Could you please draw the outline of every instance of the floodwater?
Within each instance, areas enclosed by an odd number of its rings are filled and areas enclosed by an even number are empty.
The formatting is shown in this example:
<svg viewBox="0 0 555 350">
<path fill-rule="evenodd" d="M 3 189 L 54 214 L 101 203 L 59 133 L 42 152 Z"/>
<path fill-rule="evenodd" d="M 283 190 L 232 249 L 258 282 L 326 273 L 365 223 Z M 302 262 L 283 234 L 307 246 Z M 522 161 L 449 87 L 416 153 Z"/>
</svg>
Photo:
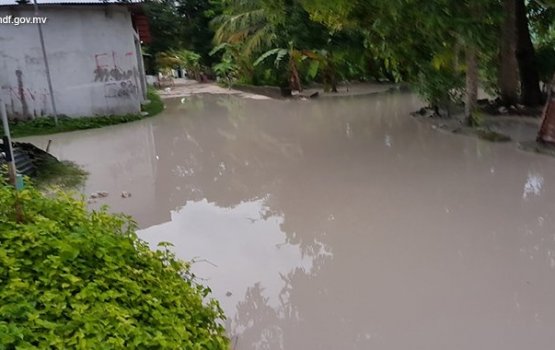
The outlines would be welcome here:
<svg viewBox="0 0 555 350">
<path fill-rule="evenodd" d="M 469 137 L 443 134 L 407 116 L 421 104 L 411 93 L 388 93 L 366 96 L 300 101 L 256 101 L 233 96 L 200 96 L 170 100 L 165 114 L 136 123 L 95 130 L 32 139 L 42 146 L 51 137 L 53 154 L 81 163 L 91 173 L 85 192 L 108 191 L 111 196 L 91 206 L 108 204 L 115 210 L 134 215 L 141 227 L 140 236 L 154 245 L 169 240 L 180 258 L 196 260 L 193 271 L 211 287 L 229 317 L 227 324 L 236 350 L 359 349 L 463 350 L 474 349 L 551 349 L 555 343 L 555 159 L 517 151 L 514 145 L 492 144 Z M 133 193 L 131 198 L 121 199 L 121 190 Z"/>
</svg>

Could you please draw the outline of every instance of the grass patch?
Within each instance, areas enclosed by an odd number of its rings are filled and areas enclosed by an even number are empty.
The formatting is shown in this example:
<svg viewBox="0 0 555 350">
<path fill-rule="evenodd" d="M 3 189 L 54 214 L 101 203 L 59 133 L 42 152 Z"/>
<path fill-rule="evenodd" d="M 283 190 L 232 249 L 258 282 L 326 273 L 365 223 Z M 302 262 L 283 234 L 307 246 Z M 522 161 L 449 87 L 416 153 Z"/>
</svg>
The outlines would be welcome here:
<svg viewBox="0 0 555 350">
<path fill-rule="evenodd" d="M 31 179 L 39 188 L 44 188 L 53 186 L 67 189 L 71 189 L 79 187 L 83 185 L 88 177 L 88 173 L 75 163 L 70 161 L 62 161 L 48 160 L 43 162 L 39 168 L 38 168 L 36 176 Z"/>
<path fill-rule="evenodd" d="M 481 139 L 486 140 L 492 142 L 510 142 L 511 138 L 508 136 L 491 130 L 485 129 L 479 129 L 475 131 L 477 132 L 476 133 Z"/>
<path fill-rule="evenodd" d="M 156 115 L 160 113 L 164 110 L 164 104 L 161 98 L 156 89 L 149 87 L 147 93 L 147 99 L 151 102 L 147 104 L 142 107 L 143 112 L 147 112 L 149 117 L 152 116 Z"/>
<path fill-rule="evenodd" d="M 12 137 L 20 137 L 36 135 L 41 135 L 80 130 L 99 128 L 106 126 L 126 123 L 139 120 L 156 115 L 164 110 L 164 105 L 160 97 L 155 89 L 149 87 L 147 93 L 147 97 L 150 103 L 143 106 L 142 110 L 149 114 L 145 116 L 139 114 L 135 114 L 115 116 L 105 116 L 77 118 L 59 117 L 57 126 L 53 117 L 43 117 L 28 121 L 20 121 L 11 123 L 10 126 Z M 0 131 L 3 135 L 3 129 L 0 125 Z"/>
<path fill-rule="evenodd" d="M 58 118 L 58 125 L 55 124 L 54 118 L 50 117 L 42 117 L 30 121 L 16 122 L 12 123 L 10 126 L 12 137 L 20 137 L 38 135 L 52 134 L 71 131 L 98 128 L 106 126 L 120 124 L 138 120 L 145 118 L 140 115 L 125 115 L 123 116 L 108 116 L 94 117 L 72 118 Z"/>
</svg>

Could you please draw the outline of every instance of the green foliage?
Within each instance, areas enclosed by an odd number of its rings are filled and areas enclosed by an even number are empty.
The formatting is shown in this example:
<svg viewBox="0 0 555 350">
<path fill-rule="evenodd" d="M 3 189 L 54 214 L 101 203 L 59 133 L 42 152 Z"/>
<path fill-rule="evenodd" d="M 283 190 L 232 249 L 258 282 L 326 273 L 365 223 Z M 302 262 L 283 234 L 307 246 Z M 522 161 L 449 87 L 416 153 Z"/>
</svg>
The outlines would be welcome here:
<svg viewBox="0 0 555 350">
<path fill-rule="evenodd" d="M 201 66 L 201 55 L 192 51 L 186 50 L 180 50 L 175 52 L 181 61 L 181 65 L 185 68 L 188 73 L 193 76 L 196 80 L 200 80 L 200 74 L 202 69 Z"/>
<path fill-rule="evenodd" d="M 465 52 L 478 52 L 478 80 L 473 68 L 469 82 L 479 80 L 479 85 L 494 93 L 498 91 L 501 37 L 505 9 L 501 0 L 435 0 L 431 1 L 409 0 L 383 0 L 361 1 L 339 0 L 195 0 L 188 3 L 184 0 L 166 3 L 171 7 L 190 6 L 192 15 L 177 11 L 187 22 L 196 17 L 203 18 L 210 8 L 211 28 L 214 32 L 213 42 L 217 47 L 210 56 L 223 64 L 217 66 L 220 79 L 226 79 L 230 66 L 234 66 L 234 80 L 247 84 L 282 85 L 295 79 L 294 86 L 315 81 L 323 83 L 327 90 L 334 90 L 339 81 L 373 79 L 406 82 L 412 84 L 432 105 L 450 100 L 458 103 L 465 88 L 460 84 L 466 73 Z M 553 71 L 553 48 L 555 44 L 555 10 L 551 0 L 531 0 L 526 2 L 532 37 L 538 51 L 538 67 L 544 81 L 549 81 Z M 300 52 L 313 52 L 317 57 L 293 58 L 291 47 Z M 278 58 L 272 62 L 267 59 L 271 56 Z"/>
<path fill-rule="evenodd" d="M 541 81 L 548 83 L 550 82 L 555 73 L 555 0 L 551 4 L 546 0 L 541 1 L 533 0 L 528 3 L 529 13 L 529 19 L 531 28 L 536 44 L 537 53 L 536 58 Z"/>
<path fill-rule="evenodd" d="M 33 135 L 41 135 L 80 130 L 98 128 L 110 125 L 125 123 L 142 119 L 142 116 L 138 115 L 124 115 L 122 116 L 104 116 L 94 117 L 72 118 L 59 118 L 57 126 L 53 117 L 42 117 L 29 121 L 17 121 L 10 125 L 11 132 L 13 137 L 21 137 Z"/>
<path fill-rule="evenodd" d="M 239 80 L 244 83 L 252 83 L 253 67 L 251 59 L 243 51 L 241 44 L 233 44 L 224 42 L 216 46 L 210 53 L 211 56 L 215 56 L 221 57 L 220 60 L 221 65 L 216 70 L 216 64 L 213 68 L 219 76 L 220 79 L 227 79 L 228 77 L 227 72 L 233 72 L 233 80 Z"/>
<path fill-rule="evenodd" d="M 147 99 L 151 102 L 142 106 L 142 111 L 148 113 L 148 117 L 154 116 L 160 113 L 164 110 L 164 103 L 158 93 L 154 88 L 149 86 L 147 90 Z"/>
<path fill-rule="evenodd" d="M 231 57 L 224 57 L 220 63 L 216 64 L 213 68 L 220 82 L 224 82 L 227 86 L 231 88 L 236 78 L 237 70 L 237 66 L 233 61 Z"/>
<path fill-rule="evenodd" d="M 555 40 L 553 45 L 540 46 L 537 51 L 537 55 L 538 69 L 540 76 L 541 81 L 545 83 L 549 83 L 554 75 L 555 73 Z"/>
<path fill-rule="evenodd" d="M 448 107 L 451 102 L 461 102 L 464 92 L 464 74 L 456 72 L 450 69 L 436 69 L 432 67 L 428 67 L 419 75 L 419 79 L 413 81 L 413 86 L 420 95 L 429 102 L 430 106 L 444 108 Z"/>
<path fill-rule="evenodd" d="M 177 11 L 175 2 L 171 1 L 160 1 L 146 0 L 144 6 L 145 12 L 149 19 L 149 27 L 154 40 L 149 46 L 149 54 L 154 55 L 161 52 L 184 47 L 185 43 L 184 29 L 181 24 L 181 19 Z"/>
<path fill-rule="evenodd" d="M 171 51 L 163 51 L 165 52 L 160 52 L 156 54 L 155 58 L 157 67 L 160 71 L 164 73 L 169 73 L 170 69 L 178 68 L 182 62 L 182 61 L 176 54 Z"/>
<path fill-rule="evenodd" d="M 265 60 L 270 57 L 275 55 L 276 57 L 274 63 L 274 65 L 278 68 L 284 57 L 285 57 L 289 54 L 287 49 L 277 48 L 271 50 L 270 50 L 261 55 L 253 64 L 257 66 Z"/>
<path fill-rule="evenodd" d="M 201 57 L 201 64 L 205 66 L 209 66 L 213 63 L 212 58 L 208 53 L 210 52 L 212 39 L 214 34 L 209 24 L 212 19 L 220 14 L 220 0 L 179 0 L 175 1 L 161 0 L 146 0 L 143 7 L 149 19 L 150 28 L 153 39 L 148 48 L 148 53 L 153 57 L 162 52 L 186 50 L 192 51 L 198 53 Z"/>
<path fill-rule="evenodd" d="M 21 137 L 35 135 L 42 135 L 79 130 L 98 128 L 140 120 L 146 117 L 139 114 L 128 114 L 130 115 L 110 116 L 87 117 L 77 118 L 59 118 L 57 126 L 53 117 L 43 117 L 28 121 L 15 121 L 9 125 L 13 137 Z M 143 107 L 143 111 L 148 113 L 147 117 L 153 116 L 161 112 L 164 108 L 163 102 L 157 92 L 150 87 L 147 92 L 147 97 L 151 102 Z M 3 129 L 0 125 L 0 132 L 3 133 Z"/>
<path fill-rule="evenodd" d="M 453 2 L 445 0 L 438 0 L 426 2 L 415 0 L 378 0 L 370 2 L 355 2 L 343 0 L 303 0 L 302 2 L 314 18 L 327 24 L 330 28 L 335 30 L 347 28 L 360 31 L 365 37 L 365 46 L 373 59 L 371 61 L 383 66 L 383 70 L 386 76 L 392 73 L 396 80 L 413 83 L 432 104 L 446 96 L 451 89 L 459 89 L 458 84 L 453 85 L 444 90 L 443 96 L 439 96 L 440 91 L 450 79 L 457 83 L 461 65 L 457 64 L 459 52 L 468 44 L 478 46 L 482 51 L 495 50 L 495 35 L 498 25 L 499 5 L 497 1 L 491 0 Z M 431 86 L 425 86 L 428 80 Z"/>
<path fill-rule="evenodd" d="M 362 37 L 354 32 L 344 36 L 339 40 L 333 40 L 340 35 L 329 31 L 324 25 L 311 20 L 308 12 L 296 1 L 279 0 L 275 1 L 265 0 L 261 1 L 251 0 L 231 0 L 224 3 L 224 10 L 221 16 L 215 18 L 212 23 L 215 29 L 215 42 L 220 49 L 223 45 L 227 45 L 229 56 L 238 68 L 237 74 L 240 81 L 244 83 L 257 84 L 286 85 L 290 78 L 296 81 L 302 80 L 311 81 L 319 78 L 318 73 L 323 66 L 321 62 L 313 63 L 306 58 L 312 58 L 305 53 L 311 52 L 315 55 L 321 50 L 342 52 L 345 48 L 356 43 L 362 46 Z M 269 56 L 276 56 L 273 64 L 266 61 Z M 332 68 L 330 63 L 326 68 Z M 300 85 L 299 81 L 293 85 Z"/>
<path fill-rule="evenodd" d="M 482 139 L 492 142 L 510 142 L 511 138 L 508 136 L 485 128 L 479 128 L 476 130 L 476 134 Z"/>
<path fill-rule="evenodd" d="M 161 52 L 156 55 L 156 62 L 159 69 L 163 72 L 168 73 L 172 69 L 181 67 L 184 68 L 189 76 L 199 81 L 201 80 L 200 75 L 202 70 L 201 63 L 201 55 L 192 51 L 183 49 L 179 50 L 174 50 L 165 52 Z"/>
<path fill-rule="evenodd" d="M 75 188 L 84 184 L 88 176 L 88 173 L 75 163 L 70 161 L 58 161 L 50 160 L 42 163 L 37 170 L 37 175 L 33 178 L 33 182 L 40 188 L 55 187 L 65 188 L 68 189 Z"/>
<path fill-rule="evenodd" d="M 229 349 L 222 323 L 224 316 L 217 302 L 209 299 L 210 289 L 195 282 L 187 264 L 178 260 L 167 250 L 152 252 L 146 243 L 138 239 L 135 233 L 136 224 L 129 217 L 109 214 L 106 209 L 89 213 L 84 202 L 62 192 L 47 197 L 30 186 L 18 193 L 0 179 L 0 349 L 71 349 L 204 349 L 208 350 Z"/>
<path fill-rule="evenodd" d="M 223 13 L 212 21 L 212 25 L 215 29 L 214 42 L 218 44 L 226 43 L 234 45 L 241 44 L 243 53 L 248 57 L 264 49 L 276 44 L 278 36 L 277 27 L 281 20 L 283 15 L 277 6 L 273 5 L 272 1 L 266 0 L 261 1 L 255 0 L 231 0 L 227 2 Z"/>
<path fill-rule="evenodd" d="M 533 33 L 535 38 L 539 45 L 544 46 L 551 44 L 551 46 L 555 45 L 555 3 L 548 7 L 548 0 L 539 1 L 537 0 L 531 0 L 528 4 L 529 13 L 528 16 L 530 22 L 531 30 Z"/>
</svg>

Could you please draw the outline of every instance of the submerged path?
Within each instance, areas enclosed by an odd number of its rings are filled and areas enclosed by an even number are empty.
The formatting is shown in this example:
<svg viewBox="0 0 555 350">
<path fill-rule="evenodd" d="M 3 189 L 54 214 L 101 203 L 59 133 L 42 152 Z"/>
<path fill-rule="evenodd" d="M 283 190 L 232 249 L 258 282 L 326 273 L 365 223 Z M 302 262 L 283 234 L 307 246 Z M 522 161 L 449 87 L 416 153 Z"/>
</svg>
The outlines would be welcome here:
<svg viewBox="0 0 555 350">
<path fill-rule="evenodd" d="M 367 349 L 388 350 L 411 349 L 442 350 L 495 349 L 512 350 L 552 348 L 555 336 L 555 158 L 517 151 L 512 145 L 496 144 L 437 132 L 407 116 L 422 106 L 418 98 L 410 93 L 391 93 L 312 100 L 260 100 L 225 94 L 205 94 L 167 100 L 167 109 L 160 116 L 109 128 L 31 138 L 40 145 L 51 139 L 53 155 L 81 163 L 91 174 L 83 192 L 108 191 L 110 195 L 91 205 L 93 209 L 103 204 L 134 216 L 142 229 L 139 235 L 155 247 L 158 242 L 169 240 L 180 258 L 198 260 L 192 268 L 210 286 L 230 319 L 227 325 L 238 350 L 343 349 Z M 121 198 L 121 191 L 131 192 L 132 198 Z"/>
<path fill-rule="evenodd" d="M 195 95 L 205 94 L 218 95 L 235 95 L 244 98 L 260 100 L 271 99 L 268 97 L 263 95 L 245 92 L 220 86 L 215 83 L 199 83 L 193 80 L 179 79 L 175 79 L 175 85 L 171 87 L 168 87 L 159 91 L 160 96 L 164 98 L 168 98 L 189 97 Z"/>
</svg>

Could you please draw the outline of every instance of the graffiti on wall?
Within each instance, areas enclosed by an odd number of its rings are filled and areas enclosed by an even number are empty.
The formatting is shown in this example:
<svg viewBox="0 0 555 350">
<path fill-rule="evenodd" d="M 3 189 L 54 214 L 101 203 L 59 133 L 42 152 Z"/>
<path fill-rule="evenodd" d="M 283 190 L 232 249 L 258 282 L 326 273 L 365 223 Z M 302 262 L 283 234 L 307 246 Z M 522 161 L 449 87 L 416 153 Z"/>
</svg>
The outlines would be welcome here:
<svg viewBox="0 0 555 350">
<path fill-rule="evenodd" d="M 110 98 L 131 98 L 137 95 L 138 91 L 137 86 L 130 80 L 124 80 L 126 81 L 113 82 L 109 82 L 104 84 L 105 97 Z"/>
<path fill-rule="evenodd" d="M 22 120 L 26 120 L 45 115 L 48 105 L 47 100 L 49 95 L 47 89 L 32 89 L 25 86 L 23 72 L 19 69 L 14 72 L 16 77 L 17 85 L 15 86 L 2 86 L 3 96 L 7 96 L 7 103 L 6 105 L 8 114 L 13 118 Z"/>
<path fill-rule="evenodd" d="M 93 72 L 94 82 L 100 82 L 104 83 L 105 98 L 136 98 L 139 92 L 138 87 L 138 71 L 135 65 L 135 57 L 133 52 L 128 52 L 123 55 L 119 55 L 114 50 L 110 53 L 98 53 L 94 55 L 95 63 L 95 68 Z"/>
</svg>

